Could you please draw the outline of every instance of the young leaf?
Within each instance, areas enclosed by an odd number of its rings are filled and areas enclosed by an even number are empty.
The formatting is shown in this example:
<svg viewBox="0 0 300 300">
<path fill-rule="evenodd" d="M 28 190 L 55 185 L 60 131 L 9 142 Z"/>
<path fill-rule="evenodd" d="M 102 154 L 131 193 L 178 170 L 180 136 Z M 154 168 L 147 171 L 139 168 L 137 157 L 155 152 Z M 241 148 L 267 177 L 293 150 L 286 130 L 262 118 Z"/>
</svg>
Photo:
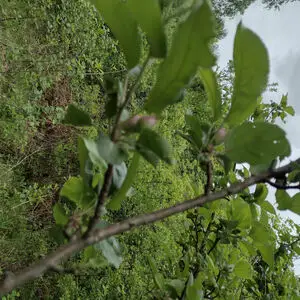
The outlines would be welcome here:
<svg viewBox="0 0 300 300">
<path fill-rule="evenodd" d="M 127 175 L 124 181 L 123 182 L 121 187 L 113 197 L 111 201 L 108 203 L 107 207 L 113 210 L 117 210 L 120 209 L 121 205 L 121 201 L 125 199 L 128 192 L 134 180 L 139 163 L 140 157 L 140 155 L 136 152 L 133 157 L 129 167 L 128 170 Z"/>
<path fill-rule="evenodd" d="M 68 107 L 67 112 L 63 121 L 63 123 L 72 125 L 77 126 L 91 126 L 92 124 L 92 122 L 89 115 L 85 112 L 77 108 L 75 105 L 71 104 Z"/>
<path fill-rule="evenodd" d="M 60 203 L 56 203 L 53 207 L 53 213 L 54 219 L 57 225 L 61 225 L 63 226 L 67 224 L 68 222 L 68 218 L 65 211 L 63 207 Z"/>
<path fill-rule="evenodd" d="M 280 190 L 278 189 L 275 194 L 276 198 L 276 201 L 278 205 L 277 209 L 280 210 L 284 210 L 293 208 L 292 207 L 292 200 L 288 193 L 284 190 Z"/>
<path fill-rule="evenodd" d="M 221 114 L 221 106 L 222 104 L 221 99 L 221 95 L 217 82 L 215 74 L 212 70 L 213 69 L 208 69 L 200 68 L 200 76 L 202 80 L 206 90 L 208 99 L 209 102 L 213 111 L 213 116 L 214 120 L 218 120 Z"/>
<path fill-rule="evenodd" d="M 292 116 L 296 115 L 295 114 L 294 108 L 292 106 L 287 106 L 285 109 L 284 108 L 285 112 Z"/>
<path fill-rule="evenodd" d="M 260 206 L 261 208 L 270 213 L 276 215 L 276 213 L 275 209 L 271 203 L 267 201 L 265 201 L 261 203 Z"/>
<path fill-rule="evenodd" d="M 102 134 L 101 133 L 96 141 L 85 139 L 84 141 L 87 148 L 89 152 L 90 157 L 93 162 L 105 167 L 107 166 L 105 162 L 118 165 L 116 164 L 121 164 L 127 157 L 127 155 L 125 151 L 121 148 L 117 144 L 113 143 L 109 137 Z"/>
<path fill-rule="evenodd" d="M 161 58 L 166 56 L 166 42 L 164 30 L 161 15 L 160 6 L 158 0 L 142 0 L 144 1 L 136 0 L 128 0 L 128 6 L 133 16 L 140 26 L 142 30 L 146 33 L 150 46 L 150 52 L 153 57 Z"/>
<path fill-rule="evenodd" d="M 264 202 L 268 194 L 268 189 L 266 185 L 264 184 L 257 184 L 256 187 L 254 194 L 254 197 L 257 204 L 260 204 Z"/>
<path fill-rule="evenodd" d="M 140 55 L 140 35 L 139 35 L 136 21 L 132 17 L 126 1 L 118 0 L 91 0 L 91 1 L 99 11 L 110 28 L 115 37 L 119 41 L 120 45 L 124 52 L 127 62 L 129 70 L 130 69 L 137 65 L 139 61 Z"/>
<path fill-rule="evenodd" d="M 157 133 L 154 131 L 148 128 L 144 128 L 137 142 L 136 147 L 137 151 L 147 160 L 151 163 L 155 165 L 156 165 L 157 161 L 157 158 L 162 160 L 170 164 L 173 162 L 171 156 L 171 148 L 168 142 Z"/>
<path fill-rule="evenodd" d="M 235 37 L 234 46 L 234 65 L 235 75 L 233 96 L 230 110 L 226 120 L 228 124 L 233 125 L 241 123 L 249 117 L 254 111 L 258 103 L 258 99 L 267 86 L 269 70 L 269 61 L 267 49 L 258 36 L 240 23 L 238 26 Z"/>
<path fill-rule="evenodd" d="M 166 106 L 176 103 L 180 96 L 182 89 L 187 85 L 199 66 L 208 68 L 214 65 L 215 59 L 210 49 L 209 43 L 215 36 L 215 30 L 214 21 L 210 7 L 206 0 L 203 3 L 195 5 L 194 9 L 190 15 L 179 27 L 175 34 L 172 46 L 170 52 L 165 60 L 161 65 L 158 74 L 156 84 L 150 94 L 146 108 L 149 112 L 160 113 Z"/>
<path fill-rule="evenodd" d="M 241 229 L 249 229 L 251 226 L 252 220 L 251 216 L 251 212 L 249 204 L 239 197 L 233 201 L 232 202 L 232 219 L 233 221 L 237 221 L 237 227 Z"/>
<path fill-rule="evenodd" d="M 243 259 L 236 263 L 233 271 L 235 274 L 237 276 L 244 279 L 252 279 L 252 276 L 253 272 L 252 267 L 250 263 Z"/>
<path fill-rule="evenodd" d="M 247 122 L 232 130 L 225 142 L 226 155 L 232 160 L 239 163 L 246 162 L 255 165 L 269 163 L 278 156 L 281 158 L 290 155 L 290 146 L 283 130 L 276 125 L 262 122 L 257 122 L 253 123 Z"/>
<path fill-rule="evenodd" d="M 68 198 L 71 201 L 75 203 L 78 207 L 82 208 L 86 208 L 90 206 L 95 202 L 96 196 L 94 192 L 85 185 L 82 178 L 75 177 L 71 177 L 67 181 L 62 188 L 60 192 L 60 196 Z"/>
<path fill-rule="evenodd" d="M 109 263 L 118 268 L 122 262 L 121 249 L 120 245 L 118 241 L 115 237 L 110 237 L 94 245 L 94 248 L 98 250 L 102 251 L 103 256 L 107 259 Z M 96 226 L 96 227 L 101 229 L 107 227 L 109 224 L 105 221 L 101 220 Z"/>
<path fill-rule="evenodd" d="M 255 222 L 252 227 L 252 229 L 250 233 L 250 237 L 253 239 L 253 243 L 258 250 L 260 251 L 264 261 L 271 267 L 273 267 L 274 263 L 274 246 L 272 241 L 270 238 L 270 232 L 259 222 Z"/>
<path fill-rule="evenodd" d="M 109 237 L 109 238 L 98 243 L 94 246 L 96 249 L 102 251 L 103 256 L 107 259 L 109 263 L 113 265 L 116 268 L 118 268 L 122 262 L 121 252 L 119 243 L 115 237 Z"/>
<path fill-rule="evenodd" d="M 208 141 L 209 136 L 210 126 L 201 122 L 196 116 L 194 116 L 187 114 L 185 117 L 186 125 L 190 128 L 189 132 L 192 138 L 192 142 L 193 140 L 199 149 L 200 149 L 204 146 L 205 146 Z"/>
</svg>

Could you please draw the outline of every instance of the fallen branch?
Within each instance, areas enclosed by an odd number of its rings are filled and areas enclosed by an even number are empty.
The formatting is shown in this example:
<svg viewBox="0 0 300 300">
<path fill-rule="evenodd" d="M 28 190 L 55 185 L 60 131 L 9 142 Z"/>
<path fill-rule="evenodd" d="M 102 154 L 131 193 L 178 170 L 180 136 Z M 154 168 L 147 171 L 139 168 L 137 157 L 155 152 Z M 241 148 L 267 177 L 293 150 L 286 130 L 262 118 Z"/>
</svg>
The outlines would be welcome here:
<svg viewBox="0 0 300 300">
<path fill-rule="evenodd" d="M 159 221 L 176 214 L 181 213 L 193 208 L 198 207 L 210 202 L 223 198 L 227 196 L 234 195 L 242 191 L 246 188 L 255 184 L 264 182 L 268 179 L 276 178 L 291 172 L 300 164 L 300 159 L 297 160 L 277 169 L 267 171 L 257 175 L 252 176 L 246 179 L 220 191 L 185 201 L 170 207 L 158 210 L 151 213 L 145 214 L 130 218 L 121 222 L 114 224 L 103 229 L 93 229 L 87 237 L 83 238 L 83 237 L 62 246 L 52 253 L 47 256 L 43 259 L 35 264 L 27 268 L 22 270 L 17 275 L 9 274 L 0 284 L 0 293 L 1 295 L 9 292 L 27 282 L 41 276 L 50 270 L 56 269 L 59 265 L 61 263 L 69 258 L 73 254 L 80 251 L 88 246 L 99 242 L 109 237 L 132 230 L 132 229 Z"/>
</svg>

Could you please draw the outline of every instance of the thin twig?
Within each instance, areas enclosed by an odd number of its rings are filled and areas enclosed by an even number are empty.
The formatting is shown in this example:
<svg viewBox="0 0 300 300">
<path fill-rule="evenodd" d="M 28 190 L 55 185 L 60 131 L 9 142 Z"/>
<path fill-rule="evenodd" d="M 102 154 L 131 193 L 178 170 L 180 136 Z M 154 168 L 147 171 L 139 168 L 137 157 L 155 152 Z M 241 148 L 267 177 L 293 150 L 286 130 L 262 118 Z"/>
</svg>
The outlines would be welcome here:
<svg viewBox="0 0 300 300">
<path fill-rule="evenodd" d="M 285 190 L 292 189 L 300 189 L 300 184 L 292 186 L 288 185 L 282 185 L 275 183 L 270 180 L 267 179 L 264 181 L 273 187 L 277 189 Z"/>
</svg>

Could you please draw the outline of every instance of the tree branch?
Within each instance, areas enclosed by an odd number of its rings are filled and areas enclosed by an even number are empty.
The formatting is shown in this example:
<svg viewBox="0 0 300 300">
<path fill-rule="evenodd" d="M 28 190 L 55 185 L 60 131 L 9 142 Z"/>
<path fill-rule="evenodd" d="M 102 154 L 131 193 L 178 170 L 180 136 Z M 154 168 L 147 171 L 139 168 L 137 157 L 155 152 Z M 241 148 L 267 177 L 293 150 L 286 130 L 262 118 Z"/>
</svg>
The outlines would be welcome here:
<svg viewBox="0 0 300 300">
<path fill-rule="evenodd" d="M 159 221 L 171 216 L 205 204 L 227 196 L 236 194 L 242 191 L 246 188 L 255 184 L 263 182 L 267 179 L 274 178 L 291 172 L 300 162 L 300 158 L 294 162 L 288 164 L 284 166 L 273 170 L 269 170 L 260 174 L 252 176 L 246 179 L 220 191 L 207 195 L 201 196 L 182 202 L 170 207 L 162 209 L 149 213 L 130 218 L 121 222 L 114 224 L 103 229 L 93 229 L 89 235 L 85 238 L 78 238 L 78 239 L 60 247 L 58 249 L 30 267 L 22 270 L 17 274 L 7 276 L 0 284 L 0 294 L 4 294 L 9 292 L 15 288 L 46 273 L 48 271 L 56 267 L 62 262 L 68 259 L 73 254 L 80 251 L 88 246 L 99 242 L 107 238 L 121 233 L 126 232 L 138 227 Z"/>
<path fill-rule="evenodd" d="M 290 185 L 282 185 L 275 183 L 270 180 L 267 179 L 264 181 L 273 187 L 277 189 L 285 190 L 292 189 L 300 189 L 300 184 L 292 186 Z"/>
</svg>

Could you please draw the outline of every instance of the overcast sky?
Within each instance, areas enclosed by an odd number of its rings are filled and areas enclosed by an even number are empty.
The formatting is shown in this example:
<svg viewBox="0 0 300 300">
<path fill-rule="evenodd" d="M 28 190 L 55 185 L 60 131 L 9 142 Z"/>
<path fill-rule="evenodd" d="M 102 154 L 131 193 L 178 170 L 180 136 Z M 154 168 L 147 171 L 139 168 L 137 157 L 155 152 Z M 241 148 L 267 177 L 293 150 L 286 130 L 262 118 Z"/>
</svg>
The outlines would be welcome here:
<svg viewBox="0 0 300 300">
<path fill-rule="evenodd" d="M 232 59 L 233 41 L 237 24 L 242 20 L 243 24 L 258 34 L 268 48 L 271 67 L 270 78 L 269 82 L 279 82 L 279 91 L 278 95 L 273 95 L 272 100 L 280 99 L 282 94 L 288 93 L 288 103 L 294 107 L 296 115 L 293 117 L 289 117 L 286 124 L 280 124 L 285 130 L 292 145 L 292 159 L 300 157 L 300 40 L 299 36 L 300 22 L 300 1 L 283 5 L 280 11 L 266 9 L 259 3 L 262 1 L 257 1 L 248 8 L 243 16 L 239 15 L 232 19 L 226 21 L 227 36 L 219 44 L 219 65 L 224 68 L 231 57 Z M 281 216 L 290 218 L 300 225 L 300 216 L 290 212 L 279 212 Z M 275 203 L 274 190 L 271 190 L 268 197 L 270 202 Z M 296 261 L 295 266 L 297 274 L 300 274 L 300 261 Z"/>
</svg>

